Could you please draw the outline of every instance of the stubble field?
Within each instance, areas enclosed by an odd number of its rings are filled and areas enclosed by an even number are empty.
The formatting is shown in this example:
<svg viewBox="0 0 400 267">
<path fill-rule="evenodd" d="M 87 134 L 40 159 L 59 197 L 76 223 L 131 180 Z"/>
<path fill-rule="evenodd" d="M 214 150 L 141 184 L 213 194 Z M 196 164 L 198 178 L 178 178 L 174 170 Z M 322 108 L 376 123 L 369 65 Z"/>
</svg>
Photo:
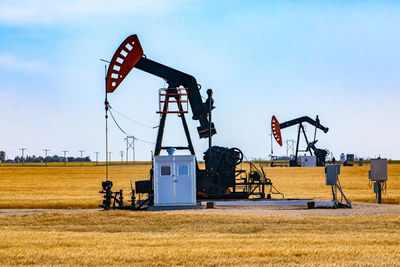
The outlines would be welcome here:
<svg viewBox="0 0 400 267">
<path fill-rule="evenodd" d="M 134 265 L 157 266 L 184 265 L 218 266 L 225 265 L 244 266 L 264 265 L 319 266 L 399 266 L 400 216 L 398 212 L 386 215 L 368 216 L 308 216 L 308 210 L 303 210 L 301 216 L 276 216 L 236 214 L 213 212 L 142 212 L 114 211 L 106 212 L 90 209 L 96 208 L 101 201 L 99 191 L 104 175 L 104 166 L 70 166 L 28 167 L 0 166 L 0 208 L 51 208 L 72 209 L 71 212 L 53 212 L 19 216 L 0 216 L 0 265 L 5 266 L 23 265 L 88 266 Z M 325 184 L 324 168 L 266 168 L 268 175 L 286 197 L 311 197 L 317 199 L 330 199 L 330 190 Z M 341 181 L 344 191 L 352 201 L 374 202 L 373 190 L 368 185 L 368 167 L 342 167 Z M 129 180 L 147 179 L 150 165 L 143 163 L 134 165 L 110 166 L 110 177 L 117 189 L 121 188 L 129 192 Z M 400 165 L 389 165 L 388 194 L 383 198 L 385 203 L 400 203 Z"/>
<path fill-rule="evenodd" d="M 65 167 L 61 164 L 54 164 L 47 167 L 11 165 L 0 166 L 0 208 L 97 208 L 101 201 L 101 197 L 98 192 L 101 188 L 101 181 L 105 181 L 105 167 L 93 164 L 82 166 L 76 164 Z M 303 168 L 265 167 L 268 176 L 279 190 L 284 193 L 286 198 L 304 198 L 327 199 L 331 198 L 330 188 L 325 185 L 324 168 Z M 373 188 L 369 187 L 368 176 L 369 166 L 341 167 L 340 180 L 346 196 L 353 201 L 374 202 Z M 145 162 L 132 165 L 114 165 L 109 168 L 110 178 L 114 184 L 114 190 L 122 188 L 129 199 L 130 181 L 148 179 L 151 165 Z M 388 168 L 389 179 L 387 189 L 387 193 L 383 198 L 385 203 L 400 203 L 400 164 L 390 164 Z M 247 164 L 243 164 L 243 168 L 248 168 Z"/>
<path fill-rule="evenodd" d="M 399 266 L 400 221 L 399 216 L 385 215 L 370 217 L 293 217 L 226 215 L 172 214 L 165 212 L 135 212 L 112 211 L 108 212 L 48 213 L 24 217 L 12 217 L 0 218 L 0 265 L 53 265 L 75 266 L 79 265 L 96 266 L 130 265 L 163 266 L 179 265 L 194 266 L 215 266 L 219 265 L 248 266 L 261 265 L 278 266 L 322 266 L 326 265 L 369 266 Z"/>
</svg>

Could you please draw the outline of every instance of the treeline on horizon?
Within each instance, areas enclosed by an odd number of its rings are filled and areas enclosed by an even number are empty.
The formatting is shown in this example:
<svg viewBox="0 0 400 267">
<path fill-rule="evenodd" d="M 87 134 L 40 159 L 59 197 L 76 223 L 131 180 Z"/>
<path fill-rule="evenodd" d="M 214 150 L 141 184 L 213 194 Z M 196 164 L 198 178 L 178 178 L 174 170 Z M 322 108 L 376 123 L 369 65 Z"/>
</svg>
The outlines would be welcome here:
<svg viewBox="0 0 400 267">
<path fill-rule="evenodd" d="M 89 156 L 83 157 L 72 157 L 72 156 L 64 158 L 57 155 L 49 156 L 45 157 L 32 155 L 33 156 L 27 156 L 23 157 L 17 156 L 13 159 L 6 159 L 6 154 L 4 151 L 0 151 L 0 162 L 17 162 L 15 163 L 22 162 L 38 163 L 43 162 L 65 162 L 63 161 L 70 162 L 91 162 L 91 160 Z"/>
</svg>

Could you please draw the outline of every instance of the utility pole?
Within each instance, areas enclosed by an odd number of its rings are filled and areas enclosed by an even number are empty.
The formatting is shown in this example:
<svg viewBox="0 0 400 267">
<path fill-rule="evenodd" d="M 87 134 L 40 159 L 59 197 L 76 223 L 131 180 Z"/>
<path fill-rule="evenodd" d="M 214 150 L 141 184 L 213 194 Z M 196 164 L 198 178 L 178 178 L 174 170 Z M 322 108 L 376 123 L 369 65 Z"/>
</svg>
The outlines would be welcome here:
<svg viewBox="0 0 400 267">
<path fill-rule="evenodd" d="M 129 149 L 132 149 L 133 161 L 134 163 L 135 161 L 135 143 L 134 143 L 136 138 L 133 136 L 128 136 L 124 139 L 126 142 L 126 162 L 128 165 L 128 155 Z"/>
<path fill-rule="evenodd" d="M 285 144 L 286 142 L 286 154 L 287 158 L 289 155 L 290 150 L 292 152 L 291 155 L 295 154 L 294 153 L 294 146 L 295 140 L 291 139 L 286 139 Z"/>
<path fill-rule="evenodd" d="M 98 154 L 101 152 L 94 152 L 96 155 L 96 167 L 98 164 Z"/>
<path fill-rule="evenodd" d="M 69 151 L 62 151 L 64 154 L 64 166 L 66 166 L 66 162 L 67 158 L 66 157 L 66 153 Z"/>
<path fill-rule="evenodd" d="M 273 135 L 272 133 L 268 135 L 270 136 L 271 151 L 270 154 L 273 155 L 273 137 L 272 139 Z"/>
<path fill-rule="evenodd" d="M 24 164 L 24 151 L 28 149 L 25 148 L 19 148 L 20 151 L 21 149 L 22 155 L 21 161 L 22 163 L 22 167 Z"/>
<path fill-rule="evenodd" d="M 81 167 L 83 164 L 82 163 L 82 159 L 84 150 L 81 150 L 79 151 L 81 156 L 80 159 Z"/>
<path fill-rule="evenodd" d="M 50 152 L 50 149 L 43 149 L 44 152 L 45 150 L 45 166 L 47 166 L 47 154 L 49 150 Z"/>
<path fill-rule="evenodd" d="M 124 151 L 120 151 L 121 160 L 121 164 L 123 164 L 123 155 Z"/>
</svg>

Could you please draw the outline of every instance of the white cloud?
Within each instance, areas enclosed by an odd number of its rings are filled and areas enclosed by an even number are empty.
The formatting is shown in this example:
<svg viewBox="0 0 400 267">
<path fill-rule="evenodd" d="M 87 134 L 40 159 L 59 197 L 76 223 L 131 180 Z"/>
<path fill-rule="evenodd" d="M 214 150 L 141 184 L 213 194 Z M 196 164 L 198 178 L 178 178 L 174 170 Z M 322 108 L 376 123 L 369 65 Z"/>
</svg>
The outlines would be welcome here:
<svg viewBox="0 0 400 267">
<path fill-rule="evenodd" d="M 42 62 L 38 61 L 30 61 L 22 60 L 17 58 L 13 55 L 9 54 L 0 54 L 0 69 L 2 69 L 12 71 L 34 72 L 42 71 L 46 69 L 46 65 Z"/>
<path fill-rule="evenodd" d="M 71 22 L 84 18 L 101 16 L 106 17 L 120 16 L 122 14 L 134 14 L 147 12 L 143 14 L 163 14 L 180 5 L 185 0 L 172 0 L 168 1 L 158 0 L 116 0 L 112 1 L 106 0 L 61 0 L 57 1 L 51 0 L 22 0 L 18 1 L 8 0 L 0 1 L 0 24 L 11 25 L 42 24 L 47 24 Z"/>
</svg>

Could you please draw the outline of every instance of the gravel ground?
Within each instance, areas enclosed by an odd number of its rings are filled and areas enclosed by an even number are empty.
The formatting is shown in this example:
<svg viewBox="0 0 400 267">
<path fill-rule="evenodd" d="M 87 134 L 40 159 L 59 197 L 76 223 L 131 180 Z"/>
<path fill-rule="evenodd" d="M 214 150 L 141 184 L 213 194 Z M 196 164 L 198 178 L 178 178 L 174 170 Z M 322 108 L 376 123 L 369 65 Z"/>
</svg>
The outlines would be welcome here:
<svg viewBox="0 0 400 267">
<path fill-rule="evenodd" d="M 221 214 L 244 215 L 258 215 L 281 216 L 370 216 L 388 214 L 395 214 L 400 215 L 400 205 L 388 204 L 359 203 L 353 202 L 353 209 L 339 209 L 321 208 L 309 209 L 301 207 L 279 206 L 266 206 L 262 207 L 258 206 L 242 206 L 220 207 L 216 207 L 213 209 L 187 210 L 161 211 L 162 212 L 166 212 L 170 214 L 183 214 L 187 213 L 194 214 Z M 76 212 L 90 212 L 99 211 L 99 209 L 0 209 L 0 217 L 11 216 L 25 216 L 49 212 L 63 212 L 67 213 Z"/>
<path fill-rule="evenodd" d="M 0 217 L 13 216 L 26 216 L 44 213 L 55 212 L 73 213 L 76 212 L 89 212 L 100 211 L 100 209 L 0 209 Z"/>
<path fill-rule="evenodd" d="M 301 207 L 279 206 L 266 206 L 262 207 L 258 206 L 217 207 L 213 209 L 192 210 L 174 211 L 169 211 L 169 213 L 190 213 L 211 214 L 215 214 L 258 215 L 283 216 L 369 216 L 387 214 L 396 214 L 400 215 L 400 205 L 386 204 L 362 203 L 352 202 L 353 209 L 344 209 L 322 208 L 309 209 Z"/>
</svg>

